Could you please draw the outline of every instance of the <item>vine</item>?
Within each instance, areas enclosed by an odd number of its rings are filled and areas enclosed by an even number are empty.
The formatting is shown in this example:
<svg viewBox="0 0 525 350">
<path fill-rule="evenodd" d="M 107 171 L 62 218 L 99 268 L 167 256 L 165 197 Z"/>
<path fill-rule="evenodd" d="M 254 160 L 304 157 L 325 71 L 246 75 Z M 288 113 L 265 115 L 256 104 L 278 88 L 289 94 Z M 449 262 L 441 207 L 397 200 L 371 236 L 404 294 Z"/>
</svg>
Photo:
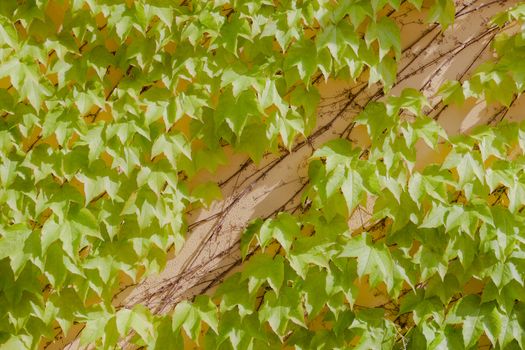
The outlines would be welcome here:
<svg viewBox="0 0 525 350">
<path fill-rule="evenodd" d="M 521 212 L 525 200 L 520 171 L 523 124 L 500 125 L 450 139 L 437 123 L 422 112 L 429 104 L 415 89 L 381 103 L 372 101 L 394 86 L 401 52 L 400 33 L 393 15 L 406 6 L 422 10 L 421 0 L 327 1 L 194 1 L 142 0 L 115 2 L 100 0 L 10 0 L 0 3 L 0 138 L 0 269 L 2 273 L 0 288 L 0 343 L 7 348 L 37 348 L 81 325 L 80 343 L 105 348 L 133 345 L 151 348 L 181 348 L 191 343 L 210 348 L 279 348 L 284 345 L 298 348 L 395 347 L 474 346 L 483 332 L 495 347 L 521 346 L 522 293 Z M 356 148 L 348 140 L 335 140 L 316 150 L 310 163 L 309 178 L 298 213 L 282 213 L 251 224 L 240 242 L 245 261 L 242 271 L 227 278 L 212 297 L 202 295 L 179 303 L 170 315 L 157 315 L 141 304 L 129 309 L 113 305 L 118 290 L 164 268 L 169 249 L 180 250 L 186 229 L 185 213 L 220 198 L 220 185 L 213 182 L 190 183 L 197 173 L 214 171 L 226 161 L 225 148 L 246 154 L 257 164 L 267 152 L 293 152 L 330 125 L 315 129 L 319 96 L 315 84 L 322 79 L 356 80 L 360 90 L 377 83 L 383 86 L 352 125 L 366 126 L 372 143 L 368 150 Z M 472 98 L 502 102 L 507 108 L 524 89 L 520 67 L 511 63 L 523 57 L 520 34 L 496 36 L 494 47 L 498 59 L 482 66 L 465 82 L 450 82 L 441 89 L 446 104 Z M 451 149 L 443 165 L 414 170 L 415 146 L 419 139 L 434 149 L 439 141 Z M 365 281 L 389 298 L 382 307 L 368 308 L 356 305 L 356 280 Z M 376 196 L 372 226 L 354 233 L 346 223 L 358 206 Z M 452 0 L 431 1 L 427 18 L 446 29 L 454 20 L 455 8 Z M 493 19 L 497 27 L 523 20 L 521 4 Z M 484 282 L 483 292 L 464 295 L 462 287 L 472 278 Z"/>
</svg>

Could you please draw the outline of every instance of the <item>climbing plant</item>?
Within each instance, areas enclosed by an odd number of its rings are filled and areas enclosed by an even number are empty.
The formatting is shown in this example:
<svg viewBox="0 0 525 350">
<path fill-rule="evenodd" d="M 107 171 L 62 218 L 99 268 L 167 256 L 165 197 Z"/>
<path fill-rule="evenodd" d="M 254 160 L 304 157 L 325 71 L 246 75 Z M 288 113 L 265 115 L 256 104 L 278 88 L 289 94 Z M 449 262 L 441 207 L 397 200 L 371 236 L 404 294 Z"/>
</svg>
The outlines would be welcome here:
<svg viewBox="0 0 525 350">
<path fill-rule="evenodd" d="M 403 6 L 426 12 L 429 22 L 439 22 L 444 30 L 454 22 L 454 1 L 390 0 L 181 1 L 163 0 L 5 0 L 0 2 L 0 342 L 6 349 L 41 348 L 77 327 L 81 344 L 98 348 L 133 347 L 177 349 L 193 345 L 209 348 L 378 348 L 472 348 L 483 335 L 496 348 L 522 348 L 524 323 L 523 299 L 523 208 L 525 197 L 522 169 L 525 125 L 504 124 L 451 138 L 426 113 L 429 104 L 419 92 L 409 89 L 382 102 L 370 103 L 354 122 L 366 128 L 371 141 L 368 148 L 358 148 L 345 140 L 335 140 L 318 149 L 311 158 L 301 214 L 280 213 L 273 218 L 253 222 L 242 236 L 243 270 L 225 279 L 215 294 L 182 302 L 168 315 L 154 315 L 145 307 L 117 308 L 112 301 L 121 287 L 163 269 L 169 249 L 178 252 L 185 238 L 185 211 L 208 204 L 221 195 L 215 182 L 190 183 L 198 172 L 210 171 L 227 162 L 225 149 L 246 154 L 256 163 L 267 153 L 291 146 L 314 131 L 319 94 L 314 84 L 323 79 L 365 80 L 368 84 L 381 84 L 386 94 L 394 83 L 401 52 L 400 31 L 392 16 Z M 497 36 L 493 45 L 497 57 L 483 65 L 465 82 L 448 82 L 440 89 L 445 103 L 459 103 L 470 97 L 509 105 L 525 88 L 519 63 L 525 55 L 522 30 L 518 34 Z M 449 150 L 445 161 L 415 171 L 416 143 L 422 141 L 429 147 Z M 355 306 L 358 280 L 383 293 L 388 301 L 374 309 Z M 348 219 L 360 204 L 375 200 L 372 224 L 356 231 L 348 228 Z M 496 27 L 523 21 L 525 5 L 519 5 L 493 19 Z M 484 285 L 479 292 L 465 293 L 465 285 L 475 279 Z"/>
</svg>

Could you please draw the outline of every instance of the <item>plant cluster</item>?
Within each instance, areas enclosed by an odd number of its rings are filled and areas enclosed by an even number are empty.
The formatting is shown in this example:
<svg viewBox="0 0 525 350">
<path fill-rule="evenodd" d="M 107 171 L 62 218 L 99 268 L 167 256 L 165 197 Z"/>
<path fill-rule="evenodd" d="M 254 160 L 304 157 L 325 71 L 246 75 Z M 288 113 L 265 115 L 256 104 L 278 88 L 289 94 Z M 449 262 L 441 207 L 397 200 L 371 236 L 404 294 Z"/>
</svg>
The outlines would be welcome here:
<svg viewBox="0 0 525 350">
<path fill-rule="evenodd" d="M 174 350 L 194 343 L 207 348 L 363 348 L 473 348 L 483 335 L 495 348 L 522 348 L 525 330 L 523 237 L 525 194 L 523 164 L 525 125 L 511 124 L 480 128 L 468 136 L 448 137 L 438 124 L 423 113 L 429 104 L 417 91 L 409 89 L 383 103 L 370 103 L 354 121 L 366 128 L 372 144 L 363 150 L 344 140 L 334 140 L 316 151 L 309 165 L 309 180 L 300 214 L 279 213 L 276 217 L 253 222 L 242 236 L 243 270 L 227 278 L 214 295 L 179 303 L 170 315 L 154 315 L 144 306 L 116 309 L 112 302 L 120 287 L 163 269 L 168 250 L 181 248 L 185 230 L 184 214 L 189 208 L 210 203 L 221 194 L 216 183 L 208 182 L 191 187 L 188 182 L 200 171 L 212 171 L 226 162 L 225 147 L 248 154 L 255 162 L 313 131 L 319 95 L 314 84 L 320 79 L 366 79 L 369 84 L 382 83 L 386 92 L 394 84 L 401 51 L 399 28 L 389 16 L 404 5 L 421 10 L 423 0 L 304 0 L 264 1 L 80 0 L 6 0 L 0 2 L 0 258 L 0 343 L 7 349 L 35 348 L 79 326 L 81 343 L 103 348 L 131 345 Z M 476 97 L 509 105 L 525 89 L 523 69 L 524 31 L 511 35 L 499 35 L 493 45 L 497 58 L 483 65 L 465 82 L 449 82 L 440 89 L 446 104 Z M 443 164 L 431 164 L 420 170 L 414 169 L 417 142 L 448 151 Z M 453 0 L 431 1 L 427 17 L 447 28 L 454 20 Z M 382 293 L 388 301 L 376 307 L 357 306 L 357 279 Z M 371 226 L 351 231 L 347 222 L 358 207 L 370 200 L 375 201 Z M 525 5 L 519 5 L 494 18 L 494 26 L 524 21 Z M 472 293 L 465 286 L 475 280 L 484 287 Z"/>
</svg>

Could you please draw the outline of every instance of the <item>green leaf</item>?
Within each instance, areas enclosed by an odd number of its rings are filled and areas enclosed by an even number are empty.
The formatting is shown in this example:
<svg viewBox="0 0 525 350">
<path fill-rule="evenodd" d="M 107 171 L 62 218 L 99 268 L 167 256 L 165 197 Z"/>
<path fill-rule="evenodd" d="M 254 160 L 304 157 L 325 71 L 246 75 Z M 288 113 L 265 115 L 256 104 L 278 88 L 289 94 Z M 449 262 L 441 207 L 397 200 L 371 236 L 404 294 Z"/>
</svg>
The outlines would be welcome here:
<svg viewBox="0 0 525 350">
<path fill-rule="evenodd" d="M 85 328 L 82 332 L 80 338 L 80 345 L 86 345 L 94 343 L 98 339 L 102 337 L 104 333 L 105 327 L 109 320 L 109 316 L 107 313 L 100 312 L 96 313 L 93 313 L 87 323 Z"/>
<path fill-rule="evenodd" d="M 282 289 L 278 297 L 273 291 L 266 292 L 264 301 L 259 311 L 259 318 L 260 322 L 268 322 L 272 330 L 281 337 L 285 335 L 288 324 L 290 320 L 296 324 L 305 327 L 304 318 L 304 312 L 300 300 L 300 296 L 298 292 L 291 288 L 287 287 Z"/>
<path fill-rule="evenodd" d="M 262 225 L 258 236 L 260 244 L 263 248 L 273 239 L 277 240 L 286 251 L 289 251 L 293 241 L 300 233 L 298 222 L 294 217 L 287 213 L 281 213 L 274 219 L 268 220 Z"/>
<path fill-rule="evenodd" d="M 438 92 L 443 98 L 445 104 L 449 104 L 453 103 L 458 105 L 462 105 L 464 103 L 465 99 L 462 86 L 458 81 L 453 80 L 451 81 L 447 81 L 443 84 L 441 86 Z"/>
<path fill-rule="evenodd" d="M 260 230 L 263 223 L 263 219 L 257 218 L 247 226 L 244 232 L 242 233 L 240 245 L 241 255 L 244 261 L 247 256 L 254 238 Z"/>
<path fill-rule="evenodd" d="M 284 65 L 285 69 L 289 69 L 293 67 L 297 68 L 299 76 L 303 81 L 308 82 L 311 76 L 316 72 L 317 68 L 317 50 L 315 46 L 312 41 L 308 40 L 304 40 L 295 43 L 291 46 L 285 58 Z"/>
<path fill-rule="evenodd" d="M 465 348 L 471 348 L 477 343 L 484 330 L 484 323 L 485 319 L 484 315 L 487 310 L 486 306 L 482 307 L 480 304 L 481 298 L 476 295 L 467 295 L 460 300 L 456 305 L 451 317 L 457 317 L 459 321 L 463 323 L 462 330 L 463 339 Z"/>
<path fill-rule="evenodd" d="M 441 24 L 444 31 L 454 22 L 455 16 L 455 5 L 453 0 L 436 0 L 430 9 L 428 16 L 428 22 L 437 22 Z"/>
<path fill-rule="evenodd" d="M 363 191 L 363 182 L 361 176 L 358 172 L 349 169 L 345 178 L 342 184 L 341 190 L 342 190 L 344 197 L 346 201 L 349 213 L 353 211 L 362 199 Z"/>
<path fill-rule="evenodd" d="M 400 109 L 405 109 L 417 116 L 422 115 L 423 108 L 430 106 L 428 101 L 425 96 L 421 94 L 418 90 L 410 88 L 404 88 L 399 97 L 390 97 L 389 102 L 389 108 L 394 108 L 394 110 L 389 114 L 398 113 Z"/>
<path fill-rule="evenodd" d="M 197 341 L 201 328 L 201 323 L 198 312 L 195 309 L 193 305 L 186 301 L 181 301 L 176 307 L 172 316 L 172 328 L 175 332 L 182 328 L 186 333 L 192 340 Z"/>
<path fill-rule="evenodd" d="M 153 325 L 150 312 L 147 308 L 141 305 L 136 305 L 133 309 L 130 320 L 130 326 L 147 344 L 153 340 L 154 332 Z"/>
<path fill-rule="evenodd" d="M 370 1 L 365 1 L 343 0 L 335 7 L 334 16 L 335 22 L 338 22 L 346 16 L 348 16 L 354 28 L 358 28 L 364 20 L 368 17 L 373 19 L 375 11 L 373 9 Z"/>
<path fill-rule="evenodd" d="M 221 190 L 215 182 L 209 181 L 208 182 L 200 184 L 192 191 L 192 196 L 199 200 L 206 206 L 208 206 L 214 201 L 222 198 Z"/>
<path fill-rule="evenodd" d="M 199 319 L 206 323 L 209 327 L 217 333 L 218 331 L 218 325 L 217 308 L 210 298 L 206 296 L 199 295 L 195 299 L 193 303 L 197 313 Z"/>
<path fill-rule="evenodd" d="M 370 283 L 372 287 L 377 286 L 380 282 L 384 282 L 389 290 L 393 287 L 393 262 L 390 254 L 387 248 L 382 244 L 374 243 L 369 235 L 365 233 L 353 238 L 346 244 L 340 256 L 341 257 L 353 257 L 357 258 L 357 271 L 359 278 L 365 275 L 369 275 Z"/>
<path fill-rule="evenodd" d="M 366 126 L 368 133 L 372 139 L 378 139 L 384 130 L 394 125 L 395 120 L 387 114 L 387 110 L 385 105 L 381 103 L 374 102 L 367 104 L 364 110 L 360 113 L 356 119 L 356 122 Z"/>
<path fill-rule="evenodd" d="M 346 21 L 343 20 L 334 25 L 330 25 L 321 32 L 316 40 L 317 40 L 317 47 L 319 51 L 326 47 L 327 47 L 334 59 L 339 61 L 341 57 L 340 52 L 347 46 L 351 48 L 354 54 L 358 55 L 359 45 L 359 38 L 350 24 Z"/>
<path fill-rule="evenodd" d="M 330 278 L 324 270 L 320 269 L 311 269 L 306 277 L 302 286 L 305 294 L 305 309 L 308 314 L 309 319 L 314 319 L 328 302 L 330 290 Z"/>
<path fill-rule="evenodd" d="M 102 134 L 104 130 L 104 125 L 97 126 L 99 127 L 90 128 L 86 135 L 85 140 L 89 147 L 89 152 L 88 159 L 90 164 L 100 157 L 101 154 L 104 150 L 104 140 Z"/>
<path fill-rule="evenodd" d="M 521 348 L 523 345 L 523 338 L 522 315 L 518 315 L 516 311 L 513 311 L 507 318 L 503 318 L 502 327 L 502 331 L 500 335 L 499 342 L 503 348 L 504 347 L 508 346 L 511 342 L 516 341 Z"/>
<path fill-rule="evenodd" d="M 255 298 L 248 292 L 248 284 L 246 281 L 242 281 L 241 275 L 237 273 L 224 281 L 217 290 L 216 295 L 221 298 L 220 308 L 221 312 L 228 311 L 237 308 L 241 317 L 252 313 L 254 308 Z"/>
<path fill-rule="evenodd" d="M 290 265 L 296 272 L 299 275 L 304 278 L 311 264 L 314 265 L 325 268 L 329 268 L 329 261 L 339 252 L 332 242 L 324 236 L 314 236 L 312 237 L 299 237 L 294 243 L 293 248 L 288 257 Z"/>
<path fill-rule="evenodd" d="M 379 45 L 379 59 L 382 60 L 392 48 L 397 61 L 400 59 L 401 53 L 401 49 L 400 30 L 394 21 L 387 17 L 382 17 L 378 20 L 370 23 L 365 34 L 365 41 L 369 47 L 372 42 L 377 41 Z"/>
<path fill-rule="evenodd" d="M 124 335 L 128 334 L 130 328 L 130 324 L 131 318 L 133 312 L 131 309 L 123 308 L 118 311 L 116 315 L 116 326 L 119 333 L 120 334 Z"/>
<path fill-rule="evenodd" d="M 282 256 L 277 256 L 273 259 L 269 256 L 265 254 L 259 254 L 252 257 L 245 265 L 242 274 L 242 279 L 249 279 L 248 287 L 249 293 L 254 293 L 261 287 L 263 283 L 267 282 L 277 295 L 284 281 L 284 264 Z"/>
<path fill-rule="evenodd" d="M 443 162 L 442 168 L 447 169 L 456 168 L 459 176 L 459 184 L 463 185 L 471 181 L 476 177 L 480 181 L 484 182 L 484 170 L 483 163 L 479 154 L 467 152 L 468 153 L 459 153 L 455 151 L 452 151 Z"/>
<path fill-rule="evenodd" d="M 31 236 L 31 231 L 23 224 L 16 224 L 11 226 L 2 228 L 2 236 L 0 240 L 0 259 L 9 258 L 11 268 L 15 276 L 18 276 L 27 262 L 31 257 L 31 251 L 27 251 L 25 247 L 30 245 L 29 237 Z"/>
</svg>

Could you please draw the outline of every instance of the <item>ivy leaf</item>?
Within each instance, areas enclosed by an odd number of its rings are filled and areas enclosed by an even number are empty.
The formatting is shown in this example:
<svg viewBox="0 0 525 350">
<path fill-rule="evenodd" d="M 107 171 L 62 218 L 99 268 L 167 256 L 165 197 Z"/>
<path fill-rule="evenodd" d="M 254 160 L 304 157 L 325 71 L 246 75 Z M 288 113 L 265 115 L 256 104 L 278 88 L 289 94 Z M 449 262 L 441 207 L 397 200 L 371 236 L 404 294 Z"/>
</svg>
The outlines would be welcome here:
<svg viewBox="0 0 525 350">
<path fill-rule="evenodd" d="M 100 155 L 104 150 L 104 140 L 102 135 L 104 130 L 104 125 L 97 126 L 99 127 L 90 128 L 86 135 L 85 140 L 89 147 L 89 151 L 88 158 L 90 164 L 100 157 Z"/>
<path fill-rule="evenodd" d="M 0 240 L 0 260 L 8 257 L 12 260 L 17 258 L 15 254 L 19 254 L 25 242 L 31 233 L 31 231 L 22 224 L 18 224 L 7 228 L 2 228 L 2 236 Z"/>
<path fill-rule="evenodd" d="M 192 196 L 202 201 L 205 206 L 209 206 L 213 201 L 222 198 L 222 194 L 220 189 L 216 183 L 211 181 L 198 185 L 192 192 Z"/>
<path fill-rule="evenodd" d="M 315 72 L 317 69 L 317 50 L 315 46 L 311 40 L 307 40 L 294 43 L 289 50 L 284 62 L 286 70 L 292 67 L 297 67 L 298 72 L 300 77 L 303 81 L 308 82 L 310 78 Z"/>
<path fill-rule="evenodd" d="M 10 47 L 16 50 L 19 46 L 18 41 L 18 37 L 17 32 L 15 27 L 9 23 L 6 23 L 4 20 L 1 27 L 0 25 L 0 43 L 2 44 L 6 44 Z"/>
<path fill-rule="evenodd" d="M 523 286 L 524 282 L 522 277 L 516 266 L 511 262 L 504 263 L 502 262 L 497 262 L 493 267 L 490 276 L 495 285 L 501 289 L 502 288 L 509 283 L 514 280 L 518 282 L 519 284 Z"/>
<path fill-rule="evenodd" d="M 259 321 L 256 314 L 245 316 L 241 316 L 237 313 L 231 312 L 222 313 L 221 321 L 219 325 L 219 336 L 216 342 L 219 346 L 221 344 L 226 340 L 228 340 L 234 348 L 242 348 L 244 347 L 249 348 L 249 344 L 256 343 L 258 339 L 263 344 L 268 343 L 268 335 L 261 331 Z M 239 327 L 242 322 L 243 327 Z"/>
<path fill-rule="evenodd" d="M 453 312 L 452 315 L 458 318 L 458 321 L 463 322 L 462 331 L 463 339 L 465 348 L 469 348 L 475 345 L 482 334 L 484 330 L 484 323 L 486 322 L 485 315 L 488 312 L 487 305 L 480 305 L 481 298 L 476 295 L 468 295 L 460 299 Z"/>
<path fill-rule="evenodd" d="M 100 312 L 96 313 L 92 313 L 90 318 L 86 324 L 86 328 L 82 332 L 80 339 L 80 345 L 86 345 L 94 343 L 97 339 L 101 338 L 104 332 L 105 327 L 109 320 L 109 316 L 107 313 Z"/>
<path fill-rule="evenodd" d="M 271 80 L 267 80 L 262 91 L 259 95 L 259 99 L 261 107 L 265 109 L 271 106 L 271 105 L 275 105 L 279 110 L 282 115 L 286 114 L 288 107 L 282 99 L 277 89 L 277 85 L 275 81 Z"/>
<path fill-rule="evenodd" d="M 442 96 L 445 104 L 449 104 L 453 103 L 459 105 L 463 105 L 465 98 L 461 84 L 457 81 L 451 80 L 453 81 L 447 81 L 443 84 L 441 86 L 438 93 Z"/>
<path fill-rule="evenodd" d="M 513 309 L 513 312 L 510 312 L 510 315 L 501 315 L 501 332 L 498 341 L 501 346 L 504 347 L 508 346 L 514 340 L 521 346 L 523 339 L 523 329 L 520 322 L 521 321 L 517 313 Z"/>
<path fill-rule="evenodd" d="M 319 313 L 325 305 L 327 303 L 330 291 L 330 286 L 326 284 L 331 282 L 329 277 L 324 270 L 315 269 L 311 269 L 306 277 L 304 281 L 304 292 L 306 297 L 305 304 L 305 308 L 309 318 L 314 319 Z"/>
<path fill-rule="evenodd" d="M 281 290 L 279 296 L 272 291 L 267 292 L 265 295 L 264 302 L 259 311 L 259 318 L 260 322 L 268 322 L 272 330 L 281 337 L 285 336 L 288 323 L 290 320 L 298 325 L 306 327 L 304 320 L 304 312 L 300 300 L 300 295 L 295 289 L 287 287 Z"/>
<path fill-rule="evenodd" d="M 22 79 L 23 79 L 23 84 L 20 90 L 21 95 L 27 98 L 37 112 L 40 108 L 43 97 L 48 95 L 49 91 L 43 85 L 39 83 L 39 75 L 37 72 L 36 74 L 37 68 L 23 65 L 23 72 L 24 71 Z"/>
<path fill-rule="evenodd" d="M 241 243 L 240 241 L 241 249 L 241 254 L 243 259 L 246 258 L 250 249 L 250 246 L 260 229 L 263 223 L 263 221 L 259 218 L 257 218 L 247 226 L 241 237 Z"/>
<path fill-rule="evenodd" d="M 239 274 L 235 274 L 222 283 L 217 290 L 216 295 L 221 298 L 220 308 L 221 312 L 228 311 L 237 308 L 241 317 L 252 313 L 254 308 L 255 299 L 248 291 L 248 286 L 246 281 L 242 281 L 242 276 Z"/>
<path fill-rule="evenodd" d="M 335 22 L 338 22 L 346 16 L 348 15 L 354 28 L 358 28 L 364 20 L 368 17 L 373 19 L 375 11 L 372 6 L 370 1 L 364 1 L 342 0 L 335 9 L 334 16 Z"/>
<path fill-rule="evenodd" d="M 153 157 L 157 156 L 162 153 L 163 153 L 174 167 L 176 168 L 178 159 L 181 154 L 191 159 L 191 149 L 189 144 L 185 136 L 181 133 L 177 133 L 177 134 L 165 136 L 166 135 L 162 135 L 156 140 L 152 146 L 151 155 Z"/>
<path fill-rule="evenodd" d="M 389 103 L 389 107 L 393 107 L 394 111 L 390 111 L 390 114 L 397 113 L 401 109 L 405 109 L 417 116 L 422 115 L 423 108 L 429 106 L 429 103 L 425 96 L 421 94 L 418 90 L 410 88 L 405 88 L 401 93 L 399 97 L 390 97 Z"/>
<path fill-rule="evenodd" d="M 193 304 L 198 314 L 199 318 L 203 321 L 212 329 L 218 334 L 218 322 L 219 324 L 217 313 L 217 308 L 210 298 L 206 296 L 199 295 L 195 299 Z"/>
<path fill-rule="evenodd" d="M 354 30 L 348 22 L 343 20 L 334 25 L 330 25 L 322 31 L 317 39 L 317 46 L 319 51 L 326 47 L 327 47 L 334 59 L 338 61 L 340 60 L 340 50 L 342 51 L 348 45 L 357 56 L 359 49 L 359 38 Z"/>
<path fill-rule="evenodd" d="M 221 80 L 221 87 L 224 87 L 230 84 L 232 85 L 232 92 L 234 97 L 237 98 L 239 94 L 243 91 L 248 89 L 256 84 L 256 79 L 250 76 L 238 74 L 238 73 L 231 69 L 227 69 L 222 73 Z"/>
<path fill-rule="evenodd" d="M 343 181 L 345 181 L 345 174 L 346 170 L 345 169 L 344 164 L 338 164 L 334 170 L 330 174 L 330 176 L 326 182 L 326 195 L 329 197 L 333 195 L 341 189 L 341 184 L 342 186 Z"/>
<path fill-rule="evenodd" d="M 277 295 L 284 281 L 284 264 L 282 256 L 277 256 L 273 259 L 269 256 L 265 254 L 259 254 L 251 258 L 246 264 L 241 277 L 249 280 L 248 289 L 250 293 L 254 293 L 260 288 L 263 283 L 267 282 Z"/>
<path fill-rule="evenodd" d="M 380 19 L 374 22 L 370 23 L 368 29 L 365 34 L 365 40 L 368 47 L 373 41 L 377 41 L 379 45 L 379 58 L 381 61 L 391 49 L 393 50 L 397 60 L 399 60 L 401 53 L 400 30 L 394 21 L 387 17 L 381 17 Z"/>
<path fill-rule="evenodd" d="M 184 346 L 182 337 L 179 332 L 173 332 L 171 325 L 172 324 L 171 319 L 167 318 L 162 318 L 159 322 L 155 324 L 155 329 L 157 332 L 157 337 L 156 337 L 153 349 L 156 350 L 160 350 L 167 346 L 170 346 L 174 348 L 180 348 Z"/>
<path fill-rule="evenodd" d="M 458 184 L 463 185 L 471 181 L 475 177 L 480 181 L 484 182 L 484 170 L 481 158 L 479 154 L 467 152 L 468 153 L 459 153 L 452 151 L 447 157 L 444 162 L 442 166 L 443 169 L 450 169 L 454 167 L 456 168 L 458 173 L 460 182 Z"/>
<path fill-rule="evenodd" d="M 361 177 L 359 173 L 350 169 L 348 169 L 346 177 L 344 181 L 343 181 L 341 189 L 347 204 L 348 212 L 351 213 L 359 203 L 361 201 L 363 192 L 363 182 Z"/>
<path fill-rule="evenodd" d="M 296 218 L 287 213 L 280 213 L 275 219 L 267 220 L 260 229 L 259 238 L 260 245 L 264 248 L 273 239 L 277 240 L 286 251 L 289 251 L 293 241 L 299 234 L 299 227 Z"/>
<path fill-rule="evenodd" d="M 513 185 L 513 186 L 510 187 L 508 196 L 509 200 L 509 210 L 514 213 L 521 207 L 525 204 L 525 184 L 520 181 L 516 181 Z"/>
<path fill-rule="evenodd" d="M 436 0 L 430 9 L 428 16 L 428 22 L 439 22 L 445 31 L 454 21 L 455 17 L 455 5 L 453 0 Z"/>
<path fill-rule="evenodd" d="M 356 119 L 356 122 L 360 124 L 365 125 L 369 134 L 372 139 L 378 139 L 385 129 L 389 128 L 393 125 L 395 120 L 387 114 L 387 110 L 385 105 L 381 103 L 372 102 L 372 103 L 367 104 L 363 112 L 360 113 Z"/>
<path fill-rule="evenodd" d="M 379 244 L 373 243 L 372 238 L 367 234 L 364 233 L 359 236 L 353 238 L 346 244 L 340 257 L 353 257 L 357 258 L 357 271 L 359 278 L 365 275 L 369 275 L 371 287 L 377 286 L 380 282 L 384 282 L 389 290 L 393 287 L 393 262 L 388 250 L 383 244 Z"/>
<path fill-rule="evenodd" d="M 300 276 L 304 278 L 311 264 L 326 268 L 329 268 L 329 262 L 338 252 L 337 248 L 328 240 L 324 237 L 320 236 L 315 236 L 313 237 L 301 237 L 296 240 L 288 258 L 290 265 L 296 272 Z"/>
<path fill-rule="evenodd" d="M 177 305 L 174 311 L 172 318 L 172 330 L 177 331 L 182 328 L 190 338 L 190 339 L 197 340 L 201 329 L 201 323 L 198 314 L 192 304 L 186 301 L 183 301 Z"/>
<path fill-rule="evenodd" d="M 370 77 L 369 81 L 371 84 L 379 81 L 383 81 L 385 91 L 388 92 L 393 85 L 395 81 L 397 72 L 397 64 L 395 60 L 389 56 L 385 56 L 379 63 L 370 66 Z"/>
</svg>

